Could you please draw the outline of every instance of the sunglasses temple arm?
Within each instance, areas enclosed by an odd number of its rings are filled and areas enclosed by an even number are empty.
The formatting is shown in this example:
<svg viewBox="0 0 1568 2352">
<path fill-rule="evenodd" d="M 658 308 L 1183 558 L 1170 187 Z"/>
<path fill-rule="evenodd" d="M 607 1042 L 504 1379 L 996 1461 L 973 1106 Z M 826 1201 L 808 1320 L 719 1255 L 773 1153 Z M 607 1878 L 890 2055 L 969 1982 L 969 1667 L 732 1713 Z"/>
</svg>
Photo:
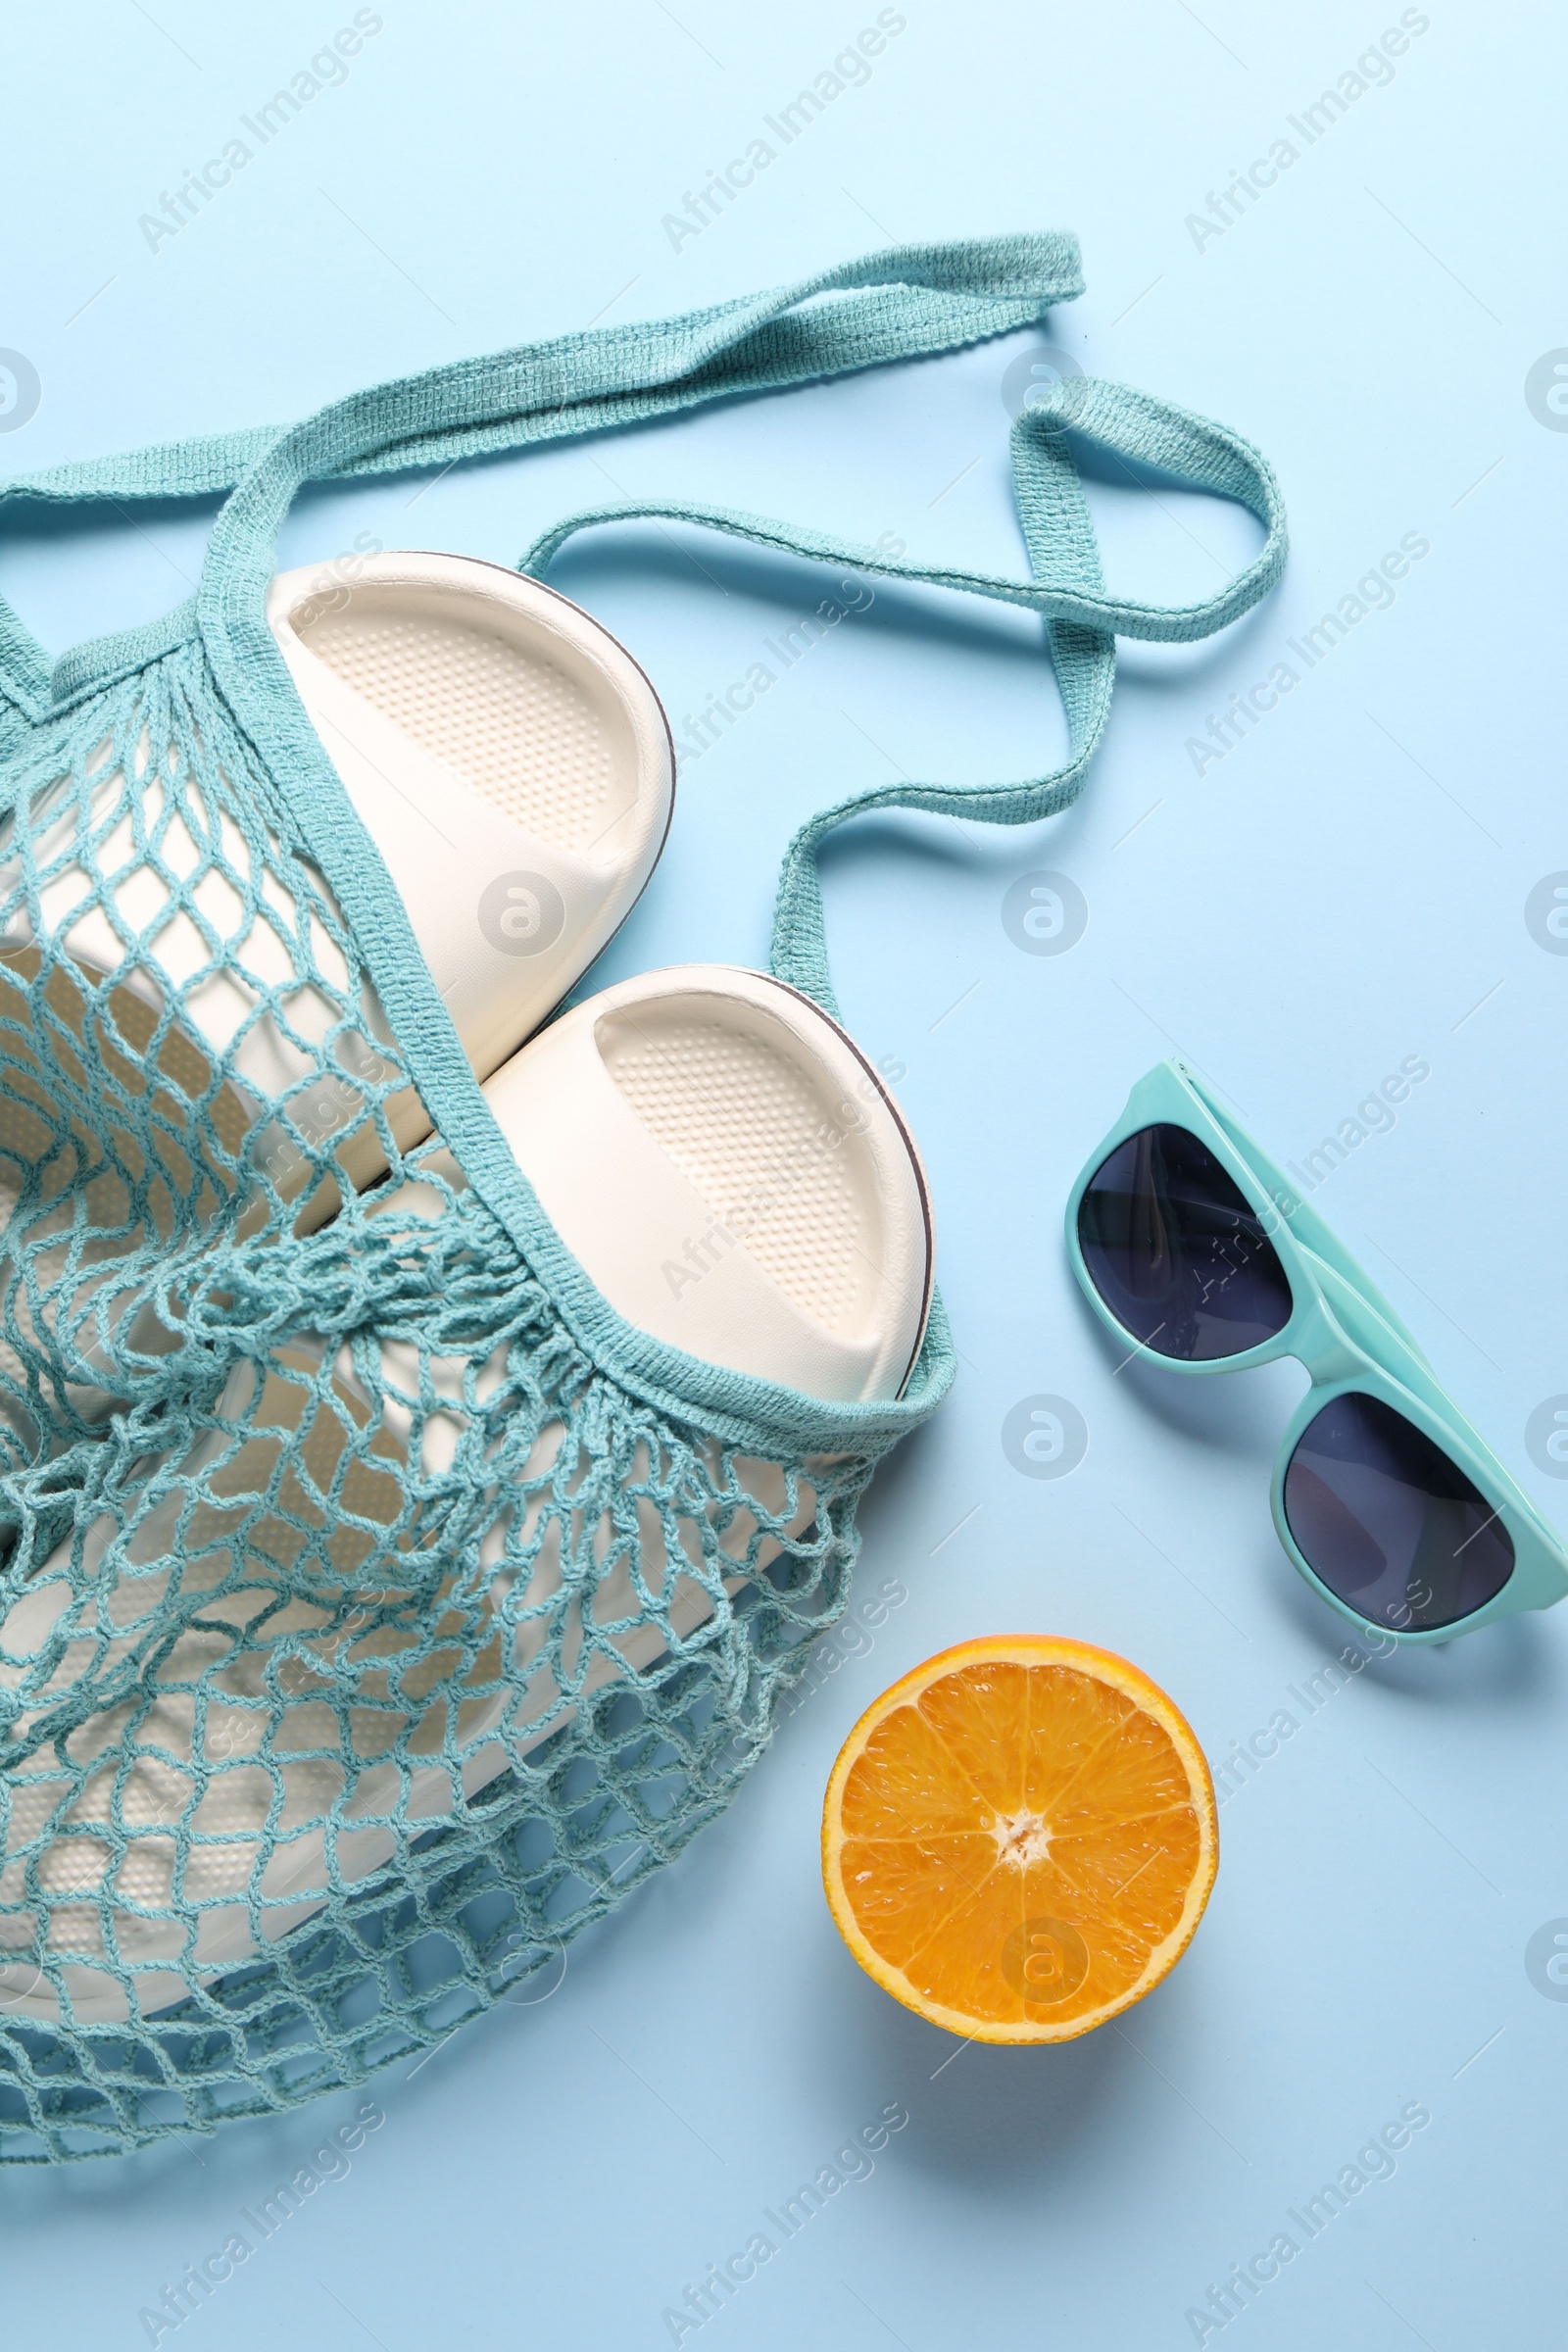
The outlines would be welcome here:
<svg viewBox="0 0 1568 2352">
<path fill-rule="evenodd" d="M 1293 1182 L 1190 1070 L 1184 1072 L 1187 1082 L 1200 1094 L 1205 1109 L 1245 1164 L 1266 1201 L 1284 1217 L 1291 1236 L 1318 1261 L 1349 1286 L 1424 1367 L 1427 1359 L 1416 1339 L 1362 1266 L 1303 1197 L 1300 1180 Z"/>
</svg>

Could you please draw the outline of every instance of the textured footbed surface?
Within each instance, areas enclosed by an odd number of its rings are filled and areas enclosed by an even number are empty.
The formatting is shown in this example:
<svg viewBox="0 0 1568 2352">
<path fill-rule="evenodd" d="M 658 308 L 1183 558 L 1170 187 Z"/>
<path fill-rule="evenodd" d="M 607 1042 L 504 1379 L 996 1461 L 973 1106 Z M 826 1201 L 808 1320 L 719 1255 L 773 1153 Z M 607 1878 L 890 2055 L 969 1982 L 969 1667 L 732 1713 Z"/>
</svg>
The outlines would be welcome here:
<svg viewBox="0 0 1568 2352">
<path fill-rule="evenodd" d="M 616 755 L 617 713 L 606 689 L 595 699 L 558 662 L 468 613 L 438 610 L 429 594 L 366 586 L 355 590 L 343 604 L 296 612 L 292 623 L 307 648 L 345 683 L 520 827 L 569 850 L 587 852 L 629 803 Z"/>
<path fill-rule="evenodd" d="M 612 1079 L 667 1155 L 788 1300 L 841 1339 L 863 1337 L 877 1305 L 882 1252 L 874 1175 L 861 1140 L 843 1131 L 841 1106 L 822 1070 L 810 1068 L 786 1029 L 750 1008 L 742 1026 L 733 1007 L 720 1019 L 696 998 L 649 1004 L 607 1014 L 595 1025 L 599 1052 Z"/>
</svg>

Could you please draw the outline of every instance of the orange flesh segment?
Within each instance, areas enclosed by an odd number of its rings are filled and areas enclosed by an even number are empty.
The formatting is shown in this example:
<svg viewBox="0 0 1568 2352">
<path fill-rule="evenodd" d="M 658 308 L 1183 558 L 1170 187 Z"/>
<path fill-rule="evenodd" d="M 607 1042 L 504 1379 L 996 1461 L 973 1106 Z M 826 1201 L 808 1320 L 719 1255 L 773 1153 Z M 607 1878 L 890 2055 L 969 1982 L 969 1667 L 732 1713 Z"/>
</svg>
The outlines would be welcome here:
<svg viewBox="0 0 1568 2352">
<path fill-rule="evenodd" d="M 999 2041 L 1059 2040 L 1088 2031 L 1146 1995 L 1173 1967 L 1197 1926 L 1214 1877 L 1216 1849 L 1213 1789 L 1198 1741 L 1171 1700 L 1134 1667 L 1089 1645 L 1035 1636 L 968 1643 L 917 1669 L 876 1702 L 851 1735 L 830 1781 L 823 1829 L 824 1881 L 836 1921 L 859 1963 L 900 2001 L 955 2032 Z"/>
</svg>

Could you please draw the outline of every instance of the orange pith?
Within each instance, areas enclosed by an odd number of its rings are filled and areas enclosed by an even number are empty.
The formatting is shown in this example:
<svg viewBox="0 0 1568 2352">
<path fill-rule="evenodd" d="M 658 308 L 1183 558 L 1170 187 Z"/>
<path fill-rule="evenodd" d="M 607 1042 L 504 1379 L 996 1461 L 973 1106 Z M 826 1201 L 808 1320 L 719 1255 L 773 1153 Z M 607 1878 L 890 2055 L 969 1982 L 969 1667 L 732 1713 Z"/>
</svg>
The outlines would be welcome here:
<svg viewBox="0 0 1568 2352">
<path fill-rule="evenodd" d="M 1069 1640 L 1022 1635 L 970 1642 L 927 1661 L 875 1700 L 849 1737 L 830 1776 L 823 1816 L 823 1880 L 834 1920 L 858 1963 L 893 1996 L 933 2023 L 970 2038 L 1008 2043 L 1062 2041 L 1087 2032 L 1140 2000 L 1168 1974 L 1192 1937 L 1215 1878 L 1217 1842 L 1213 1786 L 1197 1739 L 1173 1702 L 1142 1673 L 1114 1654 Z"/>
</svg>

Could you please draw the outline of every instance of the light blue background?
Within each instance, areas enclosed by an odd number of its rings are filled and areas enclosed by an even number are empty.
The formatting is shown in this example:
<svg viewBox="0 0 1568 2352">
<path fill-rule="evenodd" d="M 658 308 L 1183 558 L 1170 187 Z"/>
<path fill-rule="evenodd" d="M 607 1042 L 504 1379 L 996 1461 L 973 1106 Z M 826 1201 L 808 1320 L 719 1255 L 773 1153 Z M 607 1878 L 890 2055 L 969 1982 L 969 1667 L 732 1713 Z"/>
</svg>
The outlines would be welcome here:
<svg viewBox="0 0 1568 2352">
<path fill-rule="evenodd" d="M 675 251 L 662 221 L 876 15 L 843 0 L 759 14 L 709 0 L 539 7 L 390 0 L 365 52 L 182 232 L 151 253 L 137 220 L 350 20 L 347 4 L 101 0 L 13 11 L 3 38 L 6 272 L 0 338 L 37 366 L 42 406 L 0 449 L 6 469 L 300 413 L 374 378 L 524 338 L 718 300 L 892 241 L 1024 227 L 1076 228 L 1091 289 L 1052 332 L 1081 363 L 1226 419 L 1267 451 L 1289 499 L 1295 550 L 1282 592 L 1211 646 L 1127 653 L 1107 747 L 1078 809 L 1024 836 L 910 819 L 865 824 L 828 859 L 830 936 L 847 1017 L 869 1052 L 906 1063 L 901 1092 L 929 1162 L 962 1376 L 938 1420 L 885 1468 L 867 1509 L 862 1592 L 897 1577 L 909 1596 L 790 1720 L 732 1813 L 573 1957 L 561 1989 L 379 2081 L 386 2125 L 169 2343 L 227 2347 L 665 2345 L 663 2310 L 888 2102 L 908 2125 L 690 2344 L 1182 2346 L 1187 2313 L 1409 2100 L 1433 2123 L 1233 2325 L 1260 2347 L 1482 2347 L 1541 2341 L 1563 2309 L 1567 2011 L 1526 1980 L 1527 1939 L 1568 1907 L 1568 1611 L 1361 1672 L 1223 1810 L 1219 1884 L 1190 1956 L 1125 2026 L 1055 2051 L 962 2049 L 886 2000 L 841 1948 L 818 1888 L 817 1810 L 834 1752 L 872 1694 L 932 1650 L 982 1632 L 1051 1629 L 1125 1651 L 1174 1693 L 1217 1762 L 1344 1643 L 1277 1551 L 1265 1491 L 1296 1370 L 1188 1385 L 1114 1366 L 1068 1281 L 1058 1224 L 1068 1182 L 1146 1066 L 1179 1045 L 1279 1155 L 1298 1159 L 1408 1054 L 1432 1075 L 1317 1196 L 1485 1431 L 1549 1512 L 1568 1497 L 1525 1453 L 1526 1417 L 1568 1384 L 1562 1186 L 1566 960 L 1526 933 L 1526 894 L 1568 860 L 1560 767 L 1564 439 L 1526 407 L 1527 370 L 1567 339 L 1559 128 L 1565 32 L 1555 11 L 1435 3 L 1409 52 L 1238 221 L 1199 247 L 1186 220 L 1363 53 L 1398 8 L 1133 0 L 1088 10 L 912 0 L 886 54 L 720 218 Z M 311 498 L 288 526 L 286 562 L 330 557 L 358 534 L 512 560 L 547 519 L 618 491 L 704 497 L 994 568 L 1018 568 L 1000 379 L 1028 338 L 538 458 Z M 820 802 L 895 774 L 983 780 L 1053 765 L 1064 732 L 1035 625 L 1018 613 L 881 588 L 686 774 L 668 857 L 603 976 L 691 956 L 760 960 L 773 872 L 790 828 Z M 19 2343 L 143 2344 L 137 2310 L 221 2239 L 357 2103 L 352 2095 L 212 2142 L 1 2186 L 6 2328 Z M 834 584 L 808 568 L 645 527 L 589 542 L 553 574 L 637 652 L 680 724 Z M 203 529 L 176 511 L 9 529 L 0 583 L 52 646 L 150 616 L 188 592 Z M 1095 484 L 1111 582 L 1154 596 L 1208 592 L 1256 538 L 1230 509 Z M 1185 742 L 1409 532 L 1432 552 L 1241 746 L 1198 775 Z M 1090 1430 L 1087 1458 L 1058 1482 L 1018 1476 L 999 1439 L 1007 1409 L 1037 1391 L 1073 1399 Z M 1066 871 L 1090 903 L 1087 934 L 1059 957 L 1020 954 L 999 914 L 1009 882 L 1039 867 Z"/>
</svg>

